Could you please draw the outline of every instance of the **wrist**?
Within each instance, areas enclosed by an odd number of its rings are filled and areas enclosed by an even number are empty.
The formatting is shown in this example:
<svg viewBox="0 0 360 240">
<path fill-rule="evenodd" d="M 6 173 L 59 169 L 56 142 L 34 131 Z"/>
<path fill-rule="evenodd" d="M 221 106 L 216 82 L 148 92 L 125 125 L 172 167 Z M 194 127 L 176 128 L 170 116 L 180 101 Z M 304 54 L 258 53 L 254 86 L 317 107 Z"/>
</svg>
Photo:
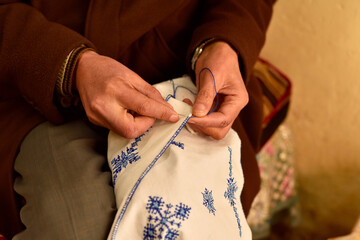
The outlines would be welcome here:
<svg viewBox="0 0 360 240">
<path fill-rule="evenodd" d="M 198 59 L 203 52 L 206 46 L 207 46 L 212 43 L 216 40 L 215 38 L 211 38 L 202 42 L 194 51 L 193 56 L 192 54 L 191 64 L 191 68 L 194 72 L 195 69 L 195 66 Z"/>
<path fill-rule="evenodd" d="M 78 69 L 81 68 L 86 68 L 86 63 L 89 61 L 87 60 L 93 56 L 98 55 L 93 49 L 89 48 L 80 53 L 74 69 L 73 76 L 72 87 L 73 91 L 77 91 L 78 89 L 78 85 L 77 87 L 78 82 L 77 79 L 78 73 Z"/>
<path fill-rule="evenodd" d="M 82 44 L 81 46 L 72 50 L 65 60 L 62 66 L 57 80 L 56 87 L 56 93 L 58 101 L 63 108 L 67 108 L 73 106 L 78 102 L 78 98 L 76 92 L 76 68 L 78 64 L 79 59 L 85 51 L 93 50 Z"/>
</svg>

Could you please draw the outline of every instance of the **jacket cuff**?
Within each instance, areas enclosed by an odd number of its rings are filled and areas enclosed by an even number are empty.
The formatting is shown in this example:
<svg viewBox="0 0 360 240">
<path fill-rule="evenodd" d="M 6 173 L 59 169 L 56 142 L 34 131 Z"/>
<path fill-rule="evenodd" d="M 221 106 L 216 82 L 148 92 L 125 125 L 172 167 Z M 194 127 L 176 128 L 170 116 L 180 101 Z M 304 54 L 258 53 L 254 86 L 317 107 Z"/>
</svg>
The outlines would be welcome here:
<svg viewBox="0 0 360 240">
<path fill-rule="evenodd" d="M 78 93 L 74 91 L 73 84 L 73 79 L 75 72 L 76 66 L 79 58 L 82 53 L 89 50 L 95 50 L 83 44 L 77 48 L 72 50 L 65 60 L 62 65 L 59 73 L 57 79 L 55 91 L 55 100 L 58 105 L 63 108 L 68 108 L 74 106 L 78 106 L 79 102 L 79 98 Z"/>
</svg>

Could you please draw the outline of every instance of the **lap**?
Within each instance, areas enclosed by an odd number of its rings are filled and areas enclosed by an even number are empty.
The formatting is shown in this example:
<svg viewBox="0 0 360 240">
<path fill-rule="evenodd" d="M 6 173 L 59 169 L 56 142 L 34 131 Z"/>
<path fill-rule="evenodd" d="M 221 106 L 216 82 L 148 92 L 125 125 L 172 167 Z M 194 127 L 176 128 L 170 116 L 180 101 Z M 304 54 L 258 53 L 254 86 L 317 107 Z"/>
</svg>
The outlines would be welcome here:
<svg viewBox="0 0 360 240">
<path fill-rule="evenodd" d="M 111 181 L 111 174 L 107 168 L 106 153 L 106 137 L 99 134 L 91 128 L 83 121 L 74 121 L 57 127 L 47 122 L 38 126 L 27 135 L 22 144 L 15 162 L 15 169 L 19 174 L 15 181 L 15 190 L 26 199 L 26 204 L 20 211 L 21 219 L 27 229 L 13 239 L 105 239 L 111 226 L 116 209 Z"/>
</svg>

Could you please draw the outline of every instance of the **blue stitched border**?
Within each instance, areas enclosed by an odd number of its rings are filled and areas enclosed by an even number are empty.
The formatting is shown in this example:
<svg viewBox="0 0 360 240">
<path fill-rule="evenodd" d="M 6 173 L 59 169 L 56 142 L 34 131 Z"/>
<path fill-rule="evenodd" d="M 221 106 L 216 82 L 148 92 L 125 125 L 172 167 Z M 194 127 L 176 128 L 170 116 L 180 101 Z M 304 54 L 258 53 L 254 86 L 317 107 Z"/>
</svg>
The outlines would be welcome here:
<svg viewBox="0 0 360 240">
<path fill-rule="evenodd" d="M 234 201 L 237 201 L 235 194 L 237 192 L 238 188 L 237 183 L 234 179 L 233 175 L 232 174 L 232 148 L 228 146 L 228 150 L 230 154 L 229 167 L 229 177 L 227 180 L 227 189 L 224 194 L 225 199 L 228 199 L 229 201 L 230 206 L 232 207 L 236 218 L 240 236 L 241 239 L 242 233 L 242 228 L 239 216 L 237 211 L 236 202 Z"/>
<path fill-rule="evenodd" d="M 112 239 L 115 240 L 118 229 L 121 221 L 133 196 L 139 185 L 143 179 L 151 169 L 157 161 L 163 154 L 173 141 L 180 132 L 190 118 L 191 117 L 187 117 L 180 126 L 171 138 L 160 152 L 145 170 L 135 184 L 128 197 L 126 201 L 116 222 L 113 233 L 112 234 Z"/>
</svg>

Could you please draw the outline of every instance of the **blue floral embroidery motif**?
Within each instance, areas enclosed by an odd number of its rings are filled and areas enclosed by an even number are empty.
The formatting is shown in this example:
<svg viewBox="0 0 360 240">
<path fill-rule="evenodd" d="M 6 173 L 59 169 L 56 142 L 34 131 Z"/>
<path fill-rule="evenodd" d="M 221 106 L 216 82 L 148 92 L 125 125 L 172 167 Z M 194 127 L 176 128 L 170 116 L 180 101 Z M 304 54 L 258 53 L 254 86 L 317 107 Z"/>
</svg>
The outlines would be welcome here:
<svg viewBox="0 0 360 240">
<path fill-rule="evenodd" d="M 113 170 L 113 185 L 115 185 L 116 180 L 119 173 L 129 165 L 127 164 L 131 164 L 137 161 L 142 158 L 138 155 L 138 153 L 137 148 L 138 144 L 150 129 L 145 132 L 145 133 L 138 137 L 131 143 L 131 147 L 126 147 L 126 151 L 122 151 L 120 152 L 122 153 L 112 160 L 111 161 L 111 167 Z"/>
<path fill-rule="evenodd" d="M 173 141 L 172 140 L 171 144 L 176 146 L 182 149 L 184 149 L 184 143 Z"/>
<path fill-rule="evenodd" d="M 143 236 L 144 236 L 143 240 L 153 240 L 157 239 L 174 240 L 180 235 L 178 230 L 181 226 L 181 222 L 189 218 L 191 208 L 186 205 L 182 203 L 176 205 L 174 212 L 172 212 L 173 208 L 173 204 L 165 204 L 161 197 L 153 196 L 149 196 L 148 202 L 146 208 L 149 214 L 148 221 L 147 225 L 144 227 Z"/>
<path fill-rule="evenodd" d="M 216 210 L 214 206 L 214 200 L 212 195 L 212 191 L 209 191 L 206 187 L 204 192 L 202 192 L 203 198 L 203 204 L 209 211 L 209 213 L 212 213 L 215 217 L 215 212 Z"/>
<path fill-rule="evenodd" d="M 228 149 L 228 150 L 230 154 L 229 167 L 229 177 L 227 180 L 227 189 L 224 194 L 225 199 L 228 199 L 230 204 L 233 208 L 234 213 L 237 220 L 237 224 L 239 229 L 240 237 L 242 236 L 242 232 L 241 228 L 240 219 L 238 214 L 235 200 L 236 200 L 235 194 L 238 189 L 237 184 L 237 183 L 232 176 L 232 150 L 229 146 Z"/>
</svg>

